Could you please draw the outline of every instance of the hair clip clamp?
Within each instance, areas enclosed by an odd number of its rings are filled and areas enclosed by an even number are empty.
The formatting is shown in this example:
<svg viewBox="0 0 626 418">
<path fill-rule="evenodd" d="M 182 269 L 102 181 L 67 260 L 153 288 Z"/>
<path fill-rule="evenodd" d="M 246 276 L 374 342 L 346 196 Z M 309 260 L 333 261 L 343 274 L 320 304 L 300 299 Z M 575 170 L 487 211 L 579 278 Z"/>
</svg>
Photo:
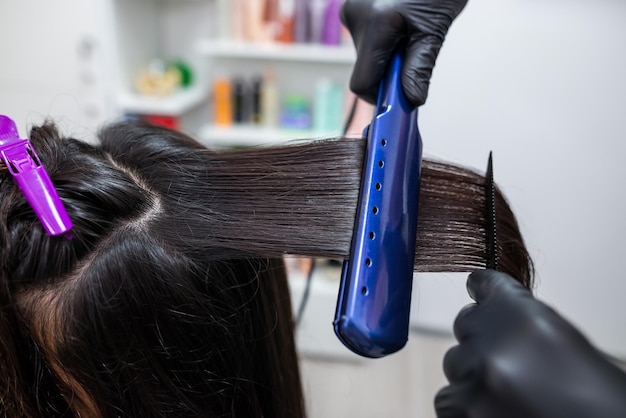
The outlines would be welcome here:
<svg viewBox="0 0 626 418">
<path fill-rule="evenodd" d="M 6 116 L 0 114 L 0 154 L 9 171 L 17 183 L 48 235 L 54 236 L 68 233 L 73 225 L 68 215 L 49 176 L 29 140 L 20 138 L 14 121 Z"/>
</svg>

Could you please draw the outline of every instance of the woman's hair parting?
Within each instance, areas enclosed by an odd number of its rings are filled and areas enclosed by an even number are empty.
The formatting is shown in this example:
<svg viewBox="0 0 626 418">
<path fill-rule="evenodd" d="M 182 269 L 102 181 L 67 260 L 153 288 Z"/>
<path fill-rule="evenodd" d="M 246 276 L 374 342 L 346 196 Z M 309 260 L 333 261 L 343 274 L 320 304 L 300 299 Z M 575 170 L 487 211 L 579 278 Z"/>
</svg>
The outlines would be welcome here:
<svg viewBox="0 0 626 418">
<path fill-rule="evenodd" d="M 47 235 L 7 171 L 0 172 L 0 287 L 0 408 L 2 417 L 96 416 L 296 417 L 305 416 L 293 332 L 292 312 L 283 261 L 249 253 L 243 257 L 222 246 L 212 227 L 228 214 L 219 214 L 210 206 L 218 196 L 205 184 L 207 162 L 196 143 L 178 134 L 145 126 L 121 125 L 102 131 L 100 146 L 92 146 L 73 139 L 61 139 L 52 124 L 33 129 L 30 137 L 74 223 L 71 240 Z"/>
<path fill-rule="evenodd" d="M 61 136 L 51 122 L 32 129 L 30 139 L 73 221 L 72 239 L 47 236 L 7 170 L 0 165 L 0 411 L 4 416 L 168 416 L 303 417 L 305 413 L 294 338 L 292 313 L 283 256 L 346 258 L 349 254 L 361 176 L 364 140 L 346 138 L 244 149 L 210 150 L 181 133 L 145 124 L 125 122 L 108 126 L 100 132 L 97 146 Z M 446 163 L 426 160 L 422 168 L 415 271 L 450 272 L 484 268 L 487 256 L 485 175 Z M 531 288 L 533 268 L 514 216 L 499 189 L 495 190 L 499 268 Z"/>
</svg>

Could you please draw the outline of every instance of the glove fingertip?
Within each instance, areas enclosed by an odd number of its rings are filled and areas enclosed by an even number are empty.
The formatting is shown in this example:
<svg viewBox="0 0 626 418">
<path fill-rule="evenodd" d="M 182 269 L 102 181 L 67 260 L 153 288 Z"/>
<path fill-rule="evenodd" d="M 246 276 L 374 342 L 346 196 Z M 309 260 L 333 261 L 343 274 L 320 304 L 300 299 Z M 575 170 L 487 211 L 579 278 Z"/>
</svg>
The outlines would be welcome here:
<svg viewBox="0 0 626 418">
<path fill-rule="evenodd" d="M 469 276 L 466 285 L 468 293 L 473 300 L 479 303 L 487 298 L 498 276 L 496 275 L 494 270 L 485 269 L 472 272 Z"/>
<path fill-rule="evenodd" d="M 468 416 L 468 408 L 476 392 L 474 382 L 470 381 L 457 384 L 452 384 L 443 388 L 436 394 L 434 402 L 436 413 L 438 418 L 456 418 Z"/>
<path fill-rule="evenodd" d="M 412 105 L 417 107 L 425 104 L 428 95 L 429 85 L 429 80 L 416 80 L 413 78 L 404 74 L 402 80 L 403 90 L 406 98 Z"/>
<path fill-rule="evenodd" d="M 455 404 L 454 399 L 454 388 L 451 386 L 446 386 L 437 392 L 435 397 L 434 402 L 436 413 L 438 418 L 451 417 L 458 416 L 459 411 L 459 407 Z"/>
<path fill-rule="evenodd" d="M 472 299 L 479 304 L 495 294 L 504 295 L 511 295 L 521 290 L 527 293 L 527 289 L 523 287 L 520 283 L 506 273 L 488 269 L 472 272 L 469 276 L 466 284 L 468 293 Z"/>
<path fill-rule="evenodd" d="M 371 104 L 376 103 L 380 83 L 385 73 L 386 67 L 386 62 L 382 59 L 373 58 L 376 55 L 369 52 L 363 53 L 358 56 L 354 66 L 350 81 L 350 89 L 358 96 Z"/>
<path fill-rule="evenodd" d="M 350 90 L 360 98 L 371 104 L 375 104 L 377 99 L 377 88 L 367 86 L 367 83 L 364 84 L 362 79 L 357 79 L 353 73 L 350 83 Z"/>
<path fill-rule="evenodd" d="M 402 77 L 402 81 L 407 98 L 414 106 L 420 106 L 424 104 L 427 98 L 430 84 L 430 80 L 437 56 L 441 47 L 441 40 L 433 35 L 428 37 L 418 38 L 410 41 L 406 49 L 406 54 Z"/>
</svg>

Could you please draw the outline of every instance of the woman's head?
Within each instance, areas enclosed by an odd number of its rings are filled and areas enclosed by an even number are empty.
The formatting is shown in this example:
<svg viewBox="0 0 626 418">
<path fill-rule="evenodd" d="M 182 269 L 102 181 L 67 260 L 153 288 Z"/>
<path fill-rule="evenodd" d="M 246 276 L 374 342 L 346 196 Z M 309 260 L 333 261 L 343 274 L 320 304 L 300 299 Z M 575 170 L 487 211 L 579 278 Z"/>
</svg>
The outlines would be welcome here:
<svg viewBox="0 0 626 418">
<path fill-rule="evenodd" d="M 81 416 L 140 416 L 144 415 L 227 416 L 297 416 L 303 414 L 299 378 L 292 333 L 290 304 L 282 262 L 251 254 L 231 258 L 232 251 L 219 251 L 219 242 L 199 248 L 193 245 L 200 237 L 210 242 L 210 224 L 220 219 L 211 219 L 209 202 L 192 192 L 201 180 L 193 175 L 193 170 L 202 170 L 203 161 L 195 157 L 198 145 L 182 136 L 168 131 L 137 125 L 116 126 L 102 132 L 100 146 L 93 146 L 71 139 L 61 139 L 52 124 L 32 130 L 31 140 L 54 183 L 74 223 L 73 239 L 47 236 L 7 172 L 0 173 L 0 215 L 2 310 L 2 368 L 9 372 L 2 377 L 3 407 L 8 415 L 62 415 L 70 411 Z M 144 139 L 141 134 L 160 138 L 157 144 Z"/>
<path fill-rule="evenodd" d="M 30 137 L 73 222 L 72 239 L 47 236 L 6 169 L 0 168 L 0 407 L 9 416 L 53 416 L 73 413 L 82 416 L 242 416 L 295 417 L 305 415 L 293 335 L 290 299 L 281 257 L 286 254 L 316 257 L 347 258 L 349 252 L 361 178 L 364 144 L 360 139 L 337 139 L 278 147 L 222 151 L 208 150 L 183 134 L 143 124 L 121 123 L 104 128 L 98 146 L 60 137 L 53 124 L 33 128 Z M 415 271 L 468 271 L 486 266 L 486 198 L 483 174 L 442 162 L 423 161 Z M 514 216 L 499 190 L 496 194 L 497 228 L 501 269 L 531 287 L 532 267 Z"/>
</svg>

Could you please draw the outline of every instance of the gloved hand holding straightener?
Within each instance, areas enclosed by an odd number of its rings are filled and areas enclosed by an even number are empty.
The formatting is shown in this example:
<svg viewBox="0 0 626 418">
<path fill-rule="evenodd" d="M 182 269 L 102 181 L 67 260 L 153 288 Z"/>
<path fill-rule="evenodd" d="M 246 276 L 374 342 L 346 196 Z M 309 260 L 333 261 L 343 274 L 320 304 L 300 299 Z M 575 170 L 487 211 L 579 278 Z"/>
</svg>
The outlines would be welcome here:
<svg viewBox="0 0 626 418">
<path fill-rule="evenodd" d="M 357 50 L 357 58 L 351 78 L 350 87 L 357 95 L 371 103 L 375 103 L 379 85 L 397 46 L 401 44 L 406 45 L 402 82 L 407 99 L 416 106 L 422 105 L 426 101 L 432 71 L 438 54 L 451 23 L 463 9 L 468 0 L 346 0 L 342 8 L 341 19 L 351 33 Z"/>
<path fill-rule="evenodd" d="M 444 371 L 450 383 L 436 395 L 435 406 L 439 418 L 626 418 L 626 374 L 614 365 L 577 330 L 548 306 L 534 298 L 529 290 L 507 275 L 490 269 L 471 274 L 467 283 L 469 294 L 477 303 L 462 310 L 455 321 L 454 330 L 459 343 L 445 355 Z M 407 99 L 416 106 L 423 104 L 427 98 L 429 82 L 436 58 L 451 24 L 464 7 L 468 0 L 346 0 L 342 9 L 342 20 L 351 33 L 357 50 L 357 59 L 351 79 L 351 89 L 362 98 L 372 103 L 376 100 L 379 84 L 398 46 L 405 46 L 402 83 Z"/>
<path fill-rule="evenodd" d="M 449 350 L 444 359 L 444 371 L 450 383 L 437 394 L 435 405 L 439 418 L 465 417 L 496 418 L 611 418 L 626 417 L 626 374 L 607 360 L 583 335 L 548 306 L 534 298 L 529 291 L 508 275 L 491 270 L 472 273 L 467 282 L 468 292 L 477 303 L 464 308 L 459 314 L 454 325 L 454 332 L 459 344 Z"/>
</svg>

